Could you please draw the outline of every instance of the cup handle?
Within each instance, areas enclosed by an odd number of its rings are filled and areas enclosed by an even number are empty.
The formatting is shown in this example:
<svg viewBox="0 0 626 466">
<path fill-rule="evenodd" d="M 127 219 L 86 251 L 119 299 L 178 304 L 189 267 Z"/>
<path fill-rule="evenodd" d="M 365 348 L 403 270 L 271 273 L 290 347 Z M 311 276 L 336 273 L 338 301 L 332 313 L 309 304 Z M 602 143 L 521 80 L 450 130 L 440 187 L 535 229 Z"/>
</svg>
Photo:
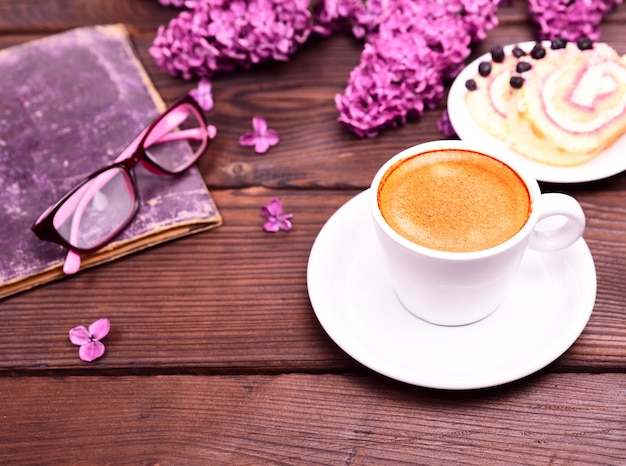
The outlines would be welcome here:
<svg viewBox="0 0 626 466">
<path fill-rule="evenodd" d="M 539 218 L 530 236 L 529 247 L 534 250 L 541 252 L 559 251 L 568 247 L 573 244 L 582 236 L 585 226 L 585 216 L 581 206 L 576 199 L 568 195 L 560 193 L 547 193 L 541 195 Z"/>
</svg>

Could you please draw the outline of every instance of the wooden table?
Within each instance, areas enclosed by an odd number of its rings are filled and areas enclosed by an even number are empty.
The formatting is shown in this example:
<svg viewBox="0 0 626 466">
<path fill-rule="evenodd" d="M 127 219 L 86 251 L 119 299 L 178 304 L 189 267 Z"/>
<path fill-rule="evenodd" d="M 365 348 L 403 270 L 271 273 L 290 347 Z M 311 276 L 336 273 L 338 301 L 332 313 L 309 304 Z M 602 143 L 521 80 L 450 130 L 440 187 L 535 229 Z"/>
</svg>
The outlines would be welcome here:
<svg viewBox="0 0 626 466">
<path fill-rule="evenodd" d="M 579 199 L 589 219 L 585 237 L 597 267 L 597 297 L 593 313 L 582 335 L 562 357 L 532 376 L 499 387 L 469 391 L 443 391 L 407 385 L 378 374 L 350 358 L 327 335 L 316 318 L 307 293 L 307 261 L 313 243 L 322 226 L 339 207 L 367 187 L 377 168 L 390 156 L 409 145 L 442 137 L 435 126 L 444 106 L 399 129 L 387 131 L 374 139 L 359 140 L 337 123 L 333 96 L 345 88 L 349 71 L 359 62 L 360 45 L 346 35 L 308 41 L 288 63 L 274 63 L 214 79 L 215 108 L 207 115 L 220 132 L 200 167 L 225 220 L 223 227 L 166 244 L 0 301 L 0 462 L 4 464 L 446 464 L 626 464 L 626 177 L 622 174 L 601 181 L 574 185 L 541 185 L 546 190 L 563 190 Z M 129 25 L 137 52 L 164 99 L 169 103 L 196 84 L 172 78 L 158 68 L 147 52 L 157 29 L 177 13 L 153 0 L 0 0 L 0 44 L 2 48 L 82 25 L 122 22 Z M 104 357 L 90 364 L 80 361 L 66 334 L 71 327 L 89 322 L 107 316 L 112 324 Z M 495 45 L 534 38 L 525 2 L 517 2 L 499 13 L 501 23 L 475 51 L 475 56 Z M 262 115 L 281 135 L 281 143 L 262 156 L 237 144 L 238 136 L 250 129 L 253 115 Z M 294 216 L 292 232 L 264 233 L 258 207 L 277 196 Z M 626 6 L 622 5 L 605 19 L 602 38 L 626 54 Z"/>
</svg>

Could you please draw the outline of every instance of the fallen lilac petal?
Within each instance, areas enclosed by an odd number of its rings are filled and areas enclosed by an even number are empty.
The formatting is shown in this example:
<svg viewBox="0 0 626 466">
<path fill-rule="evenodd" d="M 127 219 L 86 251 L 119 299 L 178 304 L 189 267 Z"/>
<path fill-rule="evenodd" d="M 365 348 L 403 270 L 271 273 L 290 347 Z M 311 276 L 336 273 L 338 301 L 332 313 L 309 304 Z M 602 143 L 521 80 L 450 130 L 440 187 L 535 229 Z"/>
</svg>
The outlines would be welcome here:
<svg viewBox="0 0 626 466">
<path fill-rule="evenodd" d="M 282 204 L 280 200 L 274 197 L 266 206 L 262 206 L 262 215 L 267 218 L 268 218 L 282 214 Z"/>
<path fill-rule="evenodd" d="M 289 219 L 293 218 L 293 214 L 286 214 L 273 218 L 272 218 L 265 222 L 263 227 L 266 232 L 277 232 L 281 230 L 288 231 L 292 228 L 292 224 Z"/>
<path fill-rule="evenodd" d="M 265 134 L 265 139 L 270 146 L 274 146 L 274 145 L 278 144 L 279 140 L 278 132 L 272 129 L 268 129 L 266 133 Z"/>
<path fill-rule="evenodd" d="M 69 332 L 69 340 L 75 345 L 80 346 L 79 351 L 79 358 L 87 362 L 90 362 L 102 356 L 105 351 L 105 346 L 99 340 L 105 337 L 110 332 L 110 324 L 109 320 L 105 318 L 101 318 L 90 324 L 88 329 L 81 325 L 73 328 Z"/>
<path fill-rule="evenodd" d="M 213 108 L 214 104 L 212 93 L 212 87 L 211 82 L 204 78 L 201 78 L 199 82 L 197 87 L 191 90 L 189 93 L 196 101 L 201 108 L 205 111 L 209 111 Z"/>
<path fill-rule="evenodd" d="M 268 128 L 266 120 L 261 117 L 256 116 L 252 118 L 253 132 L 247 132 L 240 136 L 239 143 L 242 146 L 254 146 L 255 152 L 260 154 L 264 153 L 272 146 L 278 144 L 279 140 L 279 136 L 277 131 Z"/>
<path fill-rule="evenodd" d="M 276 232 L 280 231 L 280 225 L 274 220 L 276 219 L 272 219 L 265 222 L 263 226 L 264 231 L 269 232 Z"/>
<path fill-rule="evenodd" d="M 282 204 L 278 198 L 274 198 L 266 205 L 261 207 L 261 215 L 266 218 L 266 222 L 264 223 L 263 228 L 266 232 L 277 232 L 281 230 L 288 231 L 292 228 L 292 224 L 290 220 L 293 218 L 293 214 L 282 214 L 283 209 Z"/>
<path fill-rule="evenodd" d="M 252 119 L 252 123 L 254 131 L 257 134 L 264 134 L 267 130 L 267 123 L 265 119 L 261 117 L 255 116 Z"/>
<path fill-rule="evenodd" d="M 109 333 L 110 329 L 110 321 L 106 318 L 101 318 L 89 325 L 88 331 L 91 336 L 94 340 L 99 340 L 105 337 Z"/>
<path fill-rule="evenodd" d="M 257 139 L 254 145 L 254 149 L 256 153 L 261 154 L 266 153 L 270 146 L 269 142 L 264 139 Z"/>
<path fill-rule="evenodd" d="M 253 132 L 247 132 L 245 133 L 239 137 L 239 144 L 242 146 L 253 146 L 255 143 L 256 138 Z"/>
<path fill-rule="evenodd" d="M 292 223 L 291 223 L 290 219 L 293 218 L 293 214 L 284 214 L 277 219 L 277 224 L 279 225 L 279 229 L 281 229 L 285 231 L 289 231 L 292 227 Z"/>
<path fill-rule="evenodd" d="M 89 343 L 91 341 L 91 337 L 87 329 L 83 326 L 79 326 L 72 328 L 69 332 L 69 338 L 72 343 L 79 346 Z"/>
<path fill-rule="evenodd" d="M 80 359 L 87 362 L 91 362 L 96 359 L 100 357 L 104 354 L 105 350 L 105 345 L 98 341 L 91 341 L 79 347 L 79 355 Z"/>
</svg>

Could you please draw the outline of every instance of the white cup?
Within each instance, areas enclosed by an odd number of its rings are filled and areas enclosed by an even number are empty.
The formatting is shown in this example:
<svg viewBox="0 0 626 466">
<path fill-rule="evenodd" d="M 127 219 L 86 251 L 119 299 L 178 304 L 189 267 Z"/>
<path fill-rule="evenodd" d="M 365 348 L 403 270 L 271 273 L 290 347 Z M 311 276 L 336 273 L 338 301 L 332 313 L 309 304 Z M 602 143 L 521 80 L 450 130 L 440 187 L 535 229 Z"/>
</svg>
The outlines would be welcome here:
<svg viewBox="0 0 626 466">
<path fill-rule="evenodd" d="M 514 170 L 526 186 L 530 199 L 530 213 L 526 222 L 521 229 L 506 241 L 487 249 L 469 252 L 456 252 L 442 251 L 423 246 L 407 239 L 392 228 L 382 216 L 378 199 L 379 187 L 385 175 L 397 162 L 423 153 L 446 149 L 471 151 L 498 159 L 497 155 L 484 148 L 462 141 L 434 141 L 410 147 L 391 158 L 379 169 L 372 182 L 370 192 L 370 207 L 387 271 L 396 294 L 404 306 L 412 313 L 422 319 L 435 324 L 450 326 L 469 324 L 481 320 L 493 312 L 504 300 L 527 248 L 546 253 L 565 249 L 574 243 L 582 236 L 585 226 L 585 217 L 581 206 L 573 197 L 558 193 L 542 194 L 535 178 L 508 162 L 504 164 Z"/>
</svg>

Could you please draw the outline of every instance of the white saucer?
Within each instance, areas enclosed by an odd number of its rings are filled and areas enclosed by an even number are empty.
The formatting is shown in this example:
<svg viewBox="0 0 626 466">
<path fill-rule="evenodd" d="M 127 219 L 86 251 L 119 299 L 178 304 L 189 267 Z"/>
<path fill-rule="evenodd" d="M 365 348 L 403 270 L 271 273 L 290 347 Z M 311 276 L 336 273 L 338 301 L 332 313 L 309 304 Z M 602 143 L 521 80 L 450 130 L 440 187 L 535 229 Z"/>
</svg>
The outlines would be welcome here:
<svg viewBox="0 0 626 466">
<path fill-rule="evenodd" d="M 414 385 L 444 389 L 477 389 L 507 383 L 531 374 L 555 360 L 571 346 L 583 330 L 593 310 L 596 292 L 596 276 L 594 262 L 586 243 L 581 239 L 567 250 L 556 253 L 542 254 L 529 251 L 524 258 L 510 295 L 494 313 L 477 323 L 459 327 L 446 327 L 430 324 L 410 314 L 396 298 L 384 270 L 369 212 L 366 190 L 345 204 L 332 216 L 321 230 L 311 250 L 307 271 L 309 296 L 316 315 L 325 330 L 338 346 L 355 359 L 371 369 L 391 378 Z"/>
<path fill-rule="evenodd" d="M 465 104 L 465 82 L 476 75 L 479 62 L 484 61 L 490 61 L 492 55 L 488 53 L 480 57 L 467 66 L 456 78 L 451 87 L 448 97 L 447 107 L 451 122 L 458 136 L 463 140 L 477 142 L 495 149 L 498 155 L 503 161 L 512 160 L 523 167 L 540 181 L 558 183 L 576 183 L 592 181 L 607 178 L 626 170 L 626 133 L 608 148 L 590 160 L 580 165 L 568 167 L 553 166 L 536 162 L 523 156 L 506 145 L 500 140 L 492 136 L 475 123 L 469 113 Z M 536 42 L 524 42 L 503 47 L 508 55 L 516 44 L 527 51 L 531 50 Z"/>
</svg>

